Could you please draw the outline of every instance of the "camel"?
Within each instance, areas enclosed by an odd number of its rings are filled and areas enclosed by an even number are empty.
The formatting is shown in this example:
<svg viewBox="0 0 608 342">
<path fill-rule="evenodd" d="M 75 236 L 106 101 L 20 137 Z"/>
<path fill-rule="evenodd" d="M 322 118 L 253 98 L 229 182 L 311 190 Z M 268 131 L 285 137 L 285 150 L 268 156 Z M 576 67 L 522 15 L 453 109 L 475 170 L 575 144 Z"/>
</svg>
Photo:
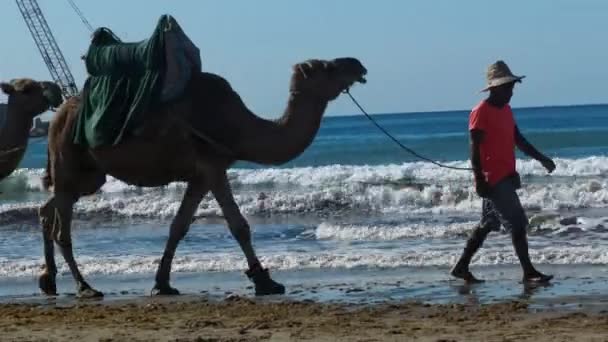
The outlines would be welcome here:
<svg viewBox="0 0 608 342">
<path fill-rule="evenodd" d="M 34 118 L 52 108 L 59 106 L 62 103 L 61 92 L 54 83 L 46 81 L 40 82 L 36 82 L 30 79 L 13 80 L 9 83 L 0 83 L 0 89 L 9 96 L 7 107 L 7 111 L 4 123 L 0 128 L 0 181 L 6 178 L 17 168 L 25 153 Z"/>
<path fill-rule="evenodd" d="M 186 189 L 180 206 L 170 225 L 170 234 L 156 273 L 152 295 L 178 295 L 179 291 L 170 285 L 171 265 L 178 245 L 188 231 L 198 206 L 209 191 L 218 203 L 229 229 L 245 255 L 248 267 L 244 274 L 254 283 L 255 295 L 284 294 L 285 287 L 271 278 L 268 269 L 263 267 L 252 245 L 249 223 L 242 214 L 233 196 L 226 170 L 238 160 L 268 165 L 279 165 L 299 156 L 312 142 L 320 126 L 322 117 L 329 103 L 356 83 L 365 83 L 366 68 L 355 58 L 338 58 L 331 60 L 310 60 L 294 65 L 290 83 L 287 107 L 282 117 L 273 121 L 261 118 L 249 110 L 227 80 L 216 74 L 201 72 L 192 77 L 181 100 L 147 114 L 148 121 L 134 134 L 116 145 L 91 148 L 73 144 L 72 128 L 77 120 L 79 97 L 73 97 L 65 101 L 58 109 L 49 127 L 48 162 L 43 182 L 47 188 L 52 187 L 52 196 L 38 209 L 43 232 L 45 266 L 39 278 L 39 288 L 47 295 L 57 295 L 54 245 L 58 246 L 75 281 L 79 297 L 102 297 L 102 293 L 91 287 L 80 273 L 72 251 L 71 226 L 73 207 L 80 197 L 93 194 L 99 190 L 109 175 L 126 183 L 143 187 L 164 186 L 172 182 L 186 182 Z"/>
</svg>

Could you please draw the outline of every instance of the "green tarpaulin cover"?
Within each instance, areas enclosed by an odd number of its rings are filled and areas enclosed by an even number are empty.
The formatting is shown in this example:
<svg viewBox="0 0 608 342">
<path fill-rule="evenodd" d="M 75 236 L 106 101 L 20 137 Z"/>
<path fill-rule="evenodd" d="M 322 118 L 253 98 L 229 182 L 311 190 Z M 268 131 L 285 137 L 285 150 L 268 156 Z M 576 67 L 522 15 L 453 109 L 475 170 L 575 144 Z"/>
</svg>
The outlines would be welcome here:
<svg viewBox="0 0 608 342">
<path fill-rule="evenodd" d="M 143 41 L 134 43 L 124 43 L 107 28 L 100 28 L 94 33 L 92 41 L 85 58 L 86 68 L 89 75 L 82 91 L 77 123 L 74 129 L 74 143 L 91 147 L 117 144 L 124 138 L 129 136 L 145 119 L 144 115 L 147 109 L 161 104 L 161 98 L 166 101 L 166 96 L 161 96 L 167 63 L 166 37 L 172 34 L 172 30 L 183 33 L 175 20 L 171 16 L 162 15 L 151 37 Z M 200 56 L 198 62 L 200 69 Z"/>
</svg>

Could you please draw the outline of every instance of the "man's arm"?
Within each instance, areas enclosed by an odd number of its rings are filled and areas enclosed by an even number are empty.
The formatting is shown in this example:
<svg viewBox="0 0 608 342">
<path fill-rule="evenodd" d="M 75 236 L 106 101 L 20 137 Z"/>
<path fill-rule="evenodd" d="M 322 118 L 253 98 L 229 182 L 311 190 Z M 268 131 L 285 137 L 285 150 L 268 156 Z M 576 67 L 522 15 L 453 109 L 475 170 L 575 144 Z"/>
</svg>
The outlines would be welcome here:
<svg viewBox="0 0 608 342">
<path fill-rule="evenodd" d="M 549 159 L 536 149 L 532 144 L 528 142 L 522 134 L 517 126 L 515 126 L 515 138 L 516 146 L 524 153 L 530 157 L 538 161 L 543 161 Z"/>
<path fill-rule="evenodd" d="M 551 173 L 556 167 L 554 163 L 551 159 L 540 152 L 530 143 L 524 137 L 517 126 L 515 126 L 515 142 L 517 147 L 524 153 L 530 157 L 538 161 Z"/>
<path fill-rule="evenodd" d="M 475 187 L 477 194 L 481 197 L 488 197 L 490 192 L 490 188 L 487 182 L 483 173 L 481 165 L 480 150 L 480 145 L 484 139 L 485 135 L 484 131 L 477 129 L 472 129 L 470 132 L 470 156 L 474 174 L 475 180 Z"/>
<path fill-rule="evenodd" d="M 470 131 L 470 157 L 473 169 L 474 174 L 476 181 L 481 181 L 485 182 L 485 178 L 482 171 L 480 153 L 480 145 L 484 138 L 484 132 L 478 129 L 474 129 Z"/>
</svg>

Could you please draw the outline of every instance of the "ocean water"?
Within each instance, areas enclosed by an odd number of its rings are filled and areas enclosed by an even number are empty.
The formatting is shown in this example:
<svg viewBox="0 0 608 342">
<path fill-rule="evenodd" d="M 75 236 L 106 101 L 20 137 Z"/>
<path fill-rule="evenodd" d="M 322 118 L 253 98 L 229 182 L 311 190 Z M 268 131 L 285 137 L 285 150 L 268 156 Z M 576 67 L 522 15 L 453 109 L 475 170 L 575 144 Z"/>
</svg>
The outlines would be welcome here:
<svg viewBox="0 0 608 342">
<path fill-rule="evenodd" d="M 461 252 L 468 234 L 479 219 L 481 200 L 475 195 L 470 172 L 445 169 L 415 159 L 395 145 L 361 115 L 345 117 L 327 117 L 311 147 L 299 158 L 283 166 L 270 168 L 244 163 L 237 164 L 229 173 L 238 203 L 251 224 L 255 247 L 263 263 L 274 271 L 294 274 L 312 272 L 377 276 L 384 269 L 394 278 L 401 268 L 411 278 L 411 269 L 439 269 L 446 274 Z M 515 109 L 516 119 L 525 136 L 542 151 L 555 159 L 558 169 L 549 176 L 539 163 L 518 154 L 518 167 L 525 186 L 518 193 L 530 217 L 530 253 L 534 262 L 552 267 L 594 265 L 603 269 L 608 263 L 608 105 Z M 150 287 L 168 235 L 168 226 L 179 205 L 185 185 L 177 183 L 161 188 L 137 188 L 109 177 L 101 193 L 81 199 L 76 205 L 73 229 L 75 255 L 85 276 L 121 279 L 128 276 L 145 278 Z M 20 169 L 0 184 L 0 281 L 32 282 L 42 266 L 42 239 L 36 213 L 38 206 L 49 196 L 41 187 L 40 179 L 46 160 L 46 139 L 32 139 Z M 246 266 L 244 257 L 223 221 L 218 205 L 209 195 L 202 202 L 196 214 L 200 216 L 179 246 L 173 266 L 175 275 L 209 274 L 214 276 L 241 274 Z M 467 111 L 390 114 L 377 116 L 378 121 L 406 145 L 428 156 L 455 166 L 468 167 Z M 515 267 L 518 263 L 507 233 L 493 233 L 474 260 L 474 267 Z M 61 277 L 69 278 L 69 271 L 57 254 Z"/>
</svg>

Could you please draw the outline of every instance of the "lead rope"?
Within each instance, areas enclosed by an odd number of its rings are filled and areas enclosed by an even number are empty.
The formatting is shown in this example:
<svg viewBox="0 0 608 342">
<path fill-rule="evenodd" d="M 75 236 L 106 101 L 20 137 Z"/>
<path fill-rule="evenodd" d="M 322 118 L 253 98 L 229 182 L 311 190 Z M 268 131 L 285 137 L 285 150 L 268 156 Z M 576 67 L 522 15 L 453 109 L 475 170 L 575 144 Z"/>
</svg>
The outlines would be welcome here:
<svg viewBox="0 0 608 342">
<path fill-rule="evenodd" d="M 353 102 L 366 117 L 381 131 L 388 137 L 392 140 L 400 147 L 404 150 L 408 152 L 418 158 L 429 162 L 435 165 L 440 167 L 449 169 L 467 171 L 471 171 L 473 168 L 468 168 L 451 166 L 440 163 L 421 155 L 420 154 L 404 145 L 375 121 L 362 107 L 351 94 L 348 88 L 343 92 L 348 95 Z"/>
</svg>

